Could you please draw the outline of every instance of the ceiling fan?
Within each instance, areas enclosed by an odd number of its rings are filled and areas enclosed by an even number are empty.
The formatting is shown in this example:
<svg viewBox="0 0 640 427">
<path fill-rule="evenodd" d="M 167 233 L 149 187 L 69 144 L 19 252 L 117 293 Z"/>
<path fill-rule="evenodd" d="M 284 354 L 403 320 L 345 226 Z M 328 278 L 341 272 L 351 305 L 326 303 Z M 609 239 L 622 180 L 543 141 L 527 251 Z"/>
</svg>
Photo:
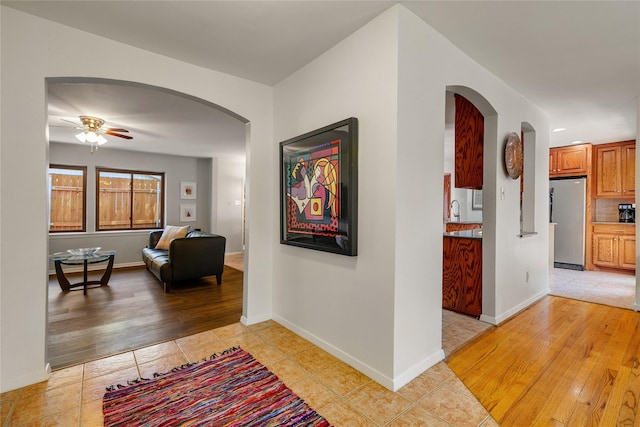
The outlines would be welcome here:
<svg viewBox="0 0 640 427">
<path fill-rule="evenodd" d="M 129 140 L 134 138 L 128 135 L 122 134 L 130 132 L 126 129 L 120 128 L 103 128 L 105 121 L 100 118 L 92 116 L 83 116 L 78 116 L 83 126 L 76 128 L 83 131 L 74 136 L 83 143 L 89 143 L 91 146 L 91 152 L 97 151 L 98 147 L 108 141 L 103 135 L 108 135 L 123 138 Z M 77 124 L 68 120 L 61 119 L 70 123 Z"/>
</svg>

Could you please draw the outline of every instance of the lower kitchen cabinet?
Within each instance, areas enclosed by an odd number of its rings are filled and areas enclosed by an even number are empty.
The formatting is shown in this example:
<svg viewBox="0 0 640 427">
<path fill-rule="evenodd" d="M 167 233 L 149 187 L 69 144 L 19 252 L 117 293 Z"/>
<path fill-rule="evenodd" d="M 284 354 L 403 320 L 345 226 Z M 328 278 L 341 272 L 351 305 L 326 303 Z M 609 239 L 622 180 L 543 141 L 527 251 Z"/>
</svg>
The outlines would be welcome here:
<svg viewBox="0 0 640 427">
<path fill-rule="evenodd" d="M 477 238 L 444 237 L 443 242 L 443 308 L 478 318 L 482 313 L 482 240 Z"/>
<path fill-rule="evenodd" d="M 618 269 L 633 270 L 636 268 L 635 255 L 635 225 L 623 224 L 625 225 L 605 224 L 592 224 L 592 261 L 594 266 L 611 269 Z"/>
</svg>

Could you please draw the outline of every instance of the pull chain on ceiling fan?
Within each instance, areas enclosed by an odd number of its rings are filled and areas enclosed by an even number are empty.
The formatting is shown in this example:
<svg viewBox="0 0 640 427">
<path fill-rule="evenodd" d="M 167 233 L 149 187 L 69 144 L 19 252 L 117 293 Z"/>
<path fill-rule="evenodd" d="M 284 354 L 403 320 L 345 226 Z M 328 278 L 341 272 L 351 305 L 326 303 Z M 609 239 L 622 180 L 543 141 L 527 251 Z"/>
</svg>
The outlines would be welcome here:
<svg viewBox="0 0 640 427">
<path fill-rule="evenodd" d="M 121 128 L 101 128 L 105 123 L 103 119 L 91 116 L 79 116 L 80 119 L 84 128 L 83 131 L 74 136 L 83 143 L 90 143 L 91 147 L 91 153 L 98 150 L 99 146 L 107 142 L 107 140 L 102 134 L 128 139 L 134 138 L 132 136 L 120 134 L 123 132 L 128 133 L 128 130 Z"/>
</svg>

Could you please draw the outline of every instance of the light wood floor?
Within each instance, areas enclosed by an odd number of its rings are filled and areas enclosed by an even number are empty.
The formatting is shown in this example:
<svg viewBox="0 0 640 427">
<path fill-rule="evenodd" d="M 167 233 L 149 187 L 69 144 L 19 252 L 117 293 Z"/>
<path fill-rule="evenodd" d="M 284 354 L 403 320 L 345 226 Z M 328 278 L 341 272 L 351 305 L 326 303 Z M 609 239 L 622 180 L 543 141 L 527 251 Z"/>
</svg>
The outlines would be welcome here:
<svg viewBox="0 0 640 427">
<path fill-rule="evenodd" d="M 547 296 L 517 316 L 478 338 L 449 357 L 448 365 L 502 426 L 640 426 L 640 313 L 613 307 L 551 296 Z"/>
<path fill-rule="evenodd" d="M 90 289 L 85 297 L 81 291 L 62 292 L 54 275 L 49 280 L 48 325 L 47 353 L 52 370 L 74 365 L 217 328 L 239 322 L 242 310 L 243 272 L 225 266 L 221 285 L 217 285 L 215 276 L 177 284 L 170 294 L 165 294 L 161 283 L 143 267 L 114 270 L 107 286 Z M 81 274 L 74 273 L 69 280 L 76 282 L 81 280 Z M 98 278 L 102 272 L 90 273 L 90 278 Z"/>
</svg>

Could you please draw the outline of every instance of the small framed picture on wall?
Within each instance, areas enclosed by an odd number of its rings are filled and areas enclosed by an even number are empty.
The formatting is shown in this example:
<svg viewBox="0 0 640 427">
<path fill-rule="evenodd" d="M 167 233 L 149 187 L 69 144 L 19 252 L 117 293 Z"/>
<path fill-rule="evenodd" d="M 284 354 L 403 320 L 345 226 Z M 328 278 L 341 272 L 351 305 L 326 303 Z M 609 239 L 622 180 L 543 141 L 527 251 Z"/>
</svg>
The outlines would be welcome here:
<svg viewBox="0 0 640 427">
<path fill-rule="evenodd" d="M 181 199 L 196 199 L 197 197 L 197 183 L 195 182 L 181 182 Z"/>
<path fill-rule="evenodd" d="M 195 222 L 196 220 L 196 205 L 194 204 L 181 204 L 180 207 L 180 221 L 183 222 Z"/>
</svg>

